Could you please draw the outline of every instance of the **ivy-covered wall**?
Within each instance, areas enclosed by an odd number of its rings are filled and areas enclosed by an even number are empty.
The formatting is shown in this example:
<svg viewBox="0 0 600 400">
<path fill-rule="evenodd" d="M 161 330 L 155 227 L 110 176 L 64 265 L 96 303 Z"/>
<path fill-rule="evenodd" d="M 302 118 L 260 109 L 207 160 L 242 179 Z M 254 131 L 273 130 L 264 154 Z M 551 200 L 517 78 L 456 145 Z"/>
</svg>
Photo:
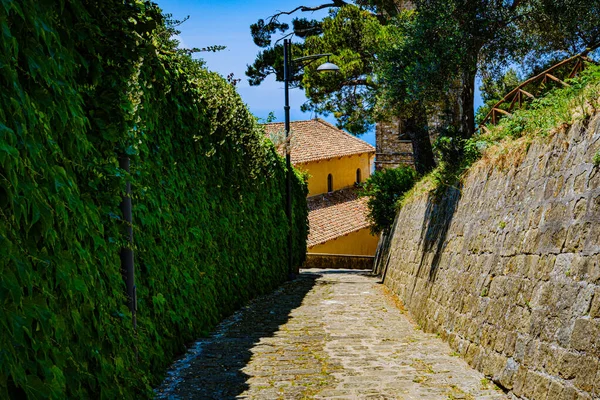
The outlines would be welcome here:
<svg viewBox="0 0 600 400">
<path fill-rule="evenodd" d="M 0 1 L 0 398 L 129 398 L 152 395 L 151 389 L 175 354 L 184 350 L 184 344 L 209 331 L 215 323 L 253 296 L 270 290 L 286 278 L 285 166 L 231 85 L 173 46 L 159 9 L 140 0 Z M 125 241 L 125 228 L 119 207 L 127 179 L 132 181 L 138 310 L 138 331 L 134 333 L 124 294 L 119 252 Z M 294 211 L 294 263 L 301 265 L 306 249 L 306 185 L 298 174 L 293 181 Z M 118 154 L 131 156 L 131 175 L 118 167 Z"/>
</svg>

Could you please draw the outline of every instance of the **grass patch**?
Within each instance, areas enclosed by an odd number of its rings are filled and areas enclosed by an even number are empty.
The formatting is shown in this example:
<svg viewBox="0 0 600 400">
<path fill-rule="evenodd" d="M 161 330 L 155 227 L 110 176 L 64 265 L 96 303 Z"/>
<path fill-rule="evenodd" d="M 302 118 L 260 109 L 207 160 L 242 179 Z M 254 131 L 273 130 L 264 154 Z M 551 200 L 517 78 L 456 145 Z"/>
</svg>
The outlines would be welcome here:
<svg viewBox="0 0 600 400">
<path fill-rule="evenodd" d="M 592 65 L 582 73 L 579 78 L 568 80 L 570 87 L 556 88 L 550 91 L 543 97 L 536 99 L 529 104 L 527 108 L 515 110 L 513 114 L 504 118 L 495 126 L 487 126 L 489 131 L 485 134 L 477 135 L 469 140 L 467 145 L 481 150 L 483 156 L 486 150 L 495 145 L 496 159 L 512 150 L 510 144 L 519 140 L 518 147 L 527 151 L 533 140 L 540 137 L 551 137 L 557 133 L 564 132 L 577 123 L 586 124 L 592 115 L 594 115 L 600 106 L 600 66 Z M 600 164 L 600 155 L 597 160 Z"/>
<path fill-rule="evenodd" d="M 599 167 L 600 165 L 600 151 L 598 151 L 594 156 L 592 161 L 595 167 Z"/>
</svg>

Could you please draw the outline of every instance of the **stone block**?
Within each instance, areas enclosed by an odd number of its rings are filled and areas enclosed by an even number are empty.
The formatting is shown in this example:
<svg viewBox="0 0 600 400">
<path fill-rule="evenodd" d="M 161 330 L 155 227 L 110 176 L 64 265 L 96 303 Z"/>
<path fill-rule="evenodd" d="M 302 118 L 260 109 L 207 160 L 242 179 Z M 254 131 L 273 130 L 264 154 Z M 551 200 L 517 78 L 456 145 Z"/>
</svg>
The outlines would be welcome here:
<svg viewBox="0 0 600 400">
<path fill-rule="evenodd" d="M 588 271 L 587 280 L 588 282 L 593 284 L 600 285 L 600 255 L 595 255 L 597 256 L 590 256 L 589 259 L 589 267 Z"/>
<path fill-rule="evenodd" d="M 595 380 L 595 384 L 593 392 L 593 394 L 595 397 L 596 398 L 600 398 L 600 369 L 599 369 L 596 376 Z"/>
<path fill-rule="evenodd" d="M 570 344 L 572 349 L 587 352 L 595 352 L 597 339 L 600 334 L 600 327 L 598 322 L 588 319 L 579 318 L 575 322 L 574 328 L 571 336 L 571 340 Z"/>
<path fill-rule="evenodd" d="M 588 201 L 586 197 L 581 197 L 577 199 L 572 201 L 570 205 L 571 205 L 572 213 L 572 218 L 576 221 L 578 221 L 582 219 L 586 216 L 587 212 L 587 205 Z M 582 192 L 577 192 L 580 193 L 584 193 Z"/>
<path fill-rule="evenodd" d="M 585 299 L 588 295 L 585 292 L 581 293 L 585 285 L 570 281 L 556 283 L 556 288 L 555 288 L 553 301 L 554 307 L 550 306 L 553 314 L 559 314 L 565 311 L 573 313 L 578 303 L 578 300 L 585 303 Z M 585 307 L 589 307 L 589 305 L 585 305 Z M 591 294 L 590 297 L 589 301 L 591 301 Z M 580 300 L 580 293 L 582 295 Z"/>
<path fill-rule="evenodd" d="M 554 267 L 551 273 L 551 277 L 555 280 L 559 282 L 564 281 L 569 277 L 571 273 L 572 265 L 573 261 L 576 256 L 574 253 L 563 253 L 557 255 Z"/>
<path fill-rule="evenodd" d="M 482 326 L 480 331 L 479 340 L 480 344 L 484 347 L 487 348 L 491 347 L 490 345 L 494 342 L 496 335 L 496 333 L 495 328 L 489 325 L 486 325 Z"/>
<path fill-rule="evenodd" d="M 536 254 L 529 254 L 525 256 L 525 263 L 527 267 L 528 274 L 525 276 L 531 281 L 537 281 L 542 279 L 542 272 L 540 266 L 540 256 Z"/>
<path fill-rule="evenodd" d="M 493 351 L 489 351 L 487 355 L 487 359 L 483 368 L 482 371 L 484 375 L 493 377 L 493 380 L 497 380 L 504 368 L 507 362 L 507 358 L 500 354 Z"/>
<path fill-rule="evenodd" d="M 526 345 L 522 364 L 528 367 L 528 368 L 536 366 L 539 360 L 539 351 L 541 343 L 537 340 L 531 340 Z"/>
<path fill-rule="evenodd" d="M 590 200 L 589 205 L 587 212 L 587 215 L 593 217 L 597 217 L 600 213 L 600 196 L 596 195 L 597 196 L 592 196 Z M 596 177 L 600 174 L 597 172 L 593 173 Z"/>
<path fill-rule="evenodd" d="M 553 376 L 557 376 L 560 368 L 560 361 L 562 353 L 566 352 L 565 350 L 553 345 L 547 343 L 543 343 L 540 348 L 540 355 L 542 359 L 542 366 L 545 372 Z"/>
<path fill-rule="evenodd" d="M 553 380 L 550 385 L 547 398 L 549 399 L 547 400 L 554 399 L 560 399 L 564 390 L 564 385 L 561 383 L 555 380 Z"/>
<path fill-rule="evenodd" d="M 529 399 L 533 400 L 534 394 L 535 396 L 537 386 L 540 385 L 542 376 L 538 373 L 528 369 L 525 382 L 523 386 L 523 396 Z"/>
<path fill-rule="evenodd" d="M 517 337 L 517 333 L 515 332 L 511 332 L 509 331 L 506 336 L 506 341 L 504 347 L 504 354 L 510 357 L 512 357 L 515 352 L 515 348 Z"/>
<path fill-rule="evenodd" d="M 532 204 L 533 208 L 530 212 L 529 214 L 528 221 L 528 227 L 531 228 L 535 228 L 539 227 L 543 214 L 544 210 L 543 207 L 539 206 L 535 206 Z"/>
<path fill-rule="evenodd" d="M 578 392 L 577 395 L 576 400 L 593 400 L 590 394 L 586 393 Z"/>
<path fill-rule="evenodd" d="M 475 360 L 478 356 L 480 352 L 480 347 L 473 343 L 470 343 L 468 347 L 464 356 L 466 361 L 471 365 L 475 365 Z"/>
<path fill-rule="evenodd" d="M 549 334 L 547 330 L 553 327 L 547 327 L 548 319 L 550 318 L 549 313 L 549 307 L 537 307 L 532 310 L 529 328 L 527 332 L 523 332 L 530 334 L 535 337 L 539 336 L 543 339 L 548 339 Z"/>
<path fill-rule="evenodd" d="M 526 276 L 528 275 L 530 265 L 526 261 L 526 255 L 520 254 L 510 258 L 507 263 L 505 270 L 505 275 L 509 275 Z"/>
<path fill-rule="evenodd" d="M 592 318 L 600 318 L 600 287 L 596 287 L 595 289 L 594 287 L 594 294 L 590 309 L 589 316 Z"/>
<path fill-rule="evenodd" d="M 448 332 L 447 335 L 447 341 L 451 348 L 456 349 L 457 347 L 457 336 L 456 334 L 452 332 Z"/>
<path fill-rule="evenodd" d="M 581 282 L 578 284 L 579 288 L 579 292 L 575 301 L 569 312 L 570 317 L 582 317 L 587 315 L 591 309 L 591 305 L 594 295 L 594 291 L 595 287 L 584 282 Z"/>
<path fill-rule="evenodd" d="M 545 223 L 559 222 L 562 223 L 569 214 L 568 209 L 568 203 L 560 201 L 556 201 L 549 204 L 549 206 L 546 210 L 545 217 Z"/>
<path fill-rule="evenodd" d="M 503 353 L 504 352 L 504 348 L 506 344 L 507 335 L 507 331 L 502 329 L 498 330 L 493 344 L 493 350 L 499 353 Z M 498 329 L 496 326 L 495 329 Z"/>
<path fill-rule="evenodd" d="M 517 370 L 514 376 L 512 387 L 512 391 L 516 396 L 521 397 L 525 396 L 525 392 L 526 386 L 528 379 L 527 374 L 528 376 L 528 371 L 526 367 L 519 365 Z"/>
<path fill-rule="evenodd" d="M 540 230 L 540 242 L 538 252 L 543 253 L 560 253 L 563 247 L 566 237 L 566 228 L 562 226 L 557 222 L 552 223 L 554 224 L 548 224 L 543 226 Z"/>
<path fill-rule="evenodd" d="M 551 177 L 546 180 L 544 187 L 544 200 L 548 200 L 552 199 L 554 191 L 554 189 L 556 185 L 556 179 L 555 177 Z M 544 169 L 546 166 L 545 164 Z"/>
<path fill-rule="evenodd" d="M 510 390 L 513 388 L 514 381 L 520 366 L 514 359 L 508 358 L 503 368 L 498 377 L 495 378 L 502 386 Z"/>
<path fill-rule="evenodd" d="M 565 387 L 559 400 L 576 400 L 578 395 L 578 391 L 574 387 L 569 385 L 570 386 L 565 386 Z"/>
<path fill-rule="evenodd" d="M 590 276 L 590 274 L 593 270 L 595 259 L 593 256 L 581 255 L 581 253 L 576 257 L 574 258 L 573 263 L 571 270 L 572 274 L 571 275 L 574 280 L 581 281 L 585 280 L 587 281 Z"/>
<path fill-rule="evenodd" d="M 588 190 L 592 190 L 597 189 L 600 185 L 600 171 L 596 168 L 595 167 L 589 175 L 587 182 L 587 188 Z"/>
<path fill-rule="evenodd" d="M 532 293 L 532 298 L 530 302 L 530 306 L 534 309 L 540 308 L 550 304 L 552 293 L 553 286 L 551 282 L 540 282 L 536 283 Z"/>
<path fill-rule="evenodd" d="M 585 247 L 586 242 L 592 230 L 592 222 L 584 222 L 582 223 L 577 223 L 572 225 L 568 228 L 565 241 L 563 247 L 562 252 L 575 252 L 582 251 Z"/>
<path fill-rule="evenodd" d="M 598 237 L 600 237 L 600 224 L 598 219 L 591 224 L 587 237 L 588 235 L 587 240 L 583 249 L 583 251 L 591 253 L 597 253 L 600 249 L 600 244 L 598 241 Z"/>
<path fill-rule="evenodd" d="M 535 377 L 536 382 L 534 391 L 531 396 L 531 400 L 546 400 L 548 395 L 551 383 L 550 378 L 544 375 L 540 374 L 536 374 L 536 379 Z"/>
<path fill-rule="evenodd" d="M 535 285 L 530 279 L 520 279 L 519 290 L 517 294 L 517 305 L 527 308 L 531 308 L 531 302 Z"/>
<path fill-rule="evenodd" d="M 597 375 L 599 363 L 599 359 L 594 356 L 590 356 L 586 355 L 579 358 L 579 363 L 575 378 L 574 385 L 579 389 L 591 393 L 594 388 L 595 384 L 595 379 Z"/>
<path fill-rule="evenodd" d="M 579 366 L 580 355 L 576 353 L 568 352 L 563 352 L 560 359 L 559 377 L 566 380 L 571 380 L 576 377 Z"/>
<path fill-rule="evenodd" d="M 585 188 L 588 178 L 589 172 L 584 170 L 585 171 L 582 171 L 578 172 L 573 181 L 573 193 L 576 194 L 581 194 L 585 192 L 586 190 L 586 186 Z"/>
<path fill-rule="evenodd" d="M 521 364 L 524 361 L 525 351 L 528 344 L 532 340 L 528 335 L 518 334 L 515 343 L 515 349 L 513 357 L 515 361 Z"/>
<path fill-rule="evenodd" d="M 561 323 L 559 319 L 557 322 L 558 326 L 556 333 L 556 341 L 558 345 L 565 349 L 570 349 L 570 344 L 571 338 L 574 326 L 574 323 L 570 316 L 571 315 L 567 315 L 567 321 Z M 568 314 L 566 311 L 564 314 Z"/>
<path fill-rule="evenodd" d="M 538 267 L 540 270 L 541 280 L 546 281 L 550 279 L 550 275 L 554 268 L 556 260 L 556 255 L 550 254 L 545 254 L 540 258 L 540 262 L 538 263 Z"/>
</svg>

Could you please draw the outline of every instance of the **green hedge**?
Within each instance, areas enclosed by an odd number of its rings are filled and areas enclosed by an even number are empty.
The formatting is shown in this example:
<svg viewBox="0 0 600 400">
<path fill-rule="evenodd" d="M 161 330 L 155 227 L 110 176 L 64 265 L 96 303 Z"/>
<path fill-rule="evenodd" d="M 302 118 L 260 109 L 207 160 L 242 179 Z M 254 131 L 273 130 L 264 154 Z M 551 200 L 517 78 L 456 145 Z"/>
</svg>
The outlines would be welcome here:
<svg viewBox="0 0 600 400">
<path fill-rule="evenodd" d="M 175 354 L 184 351 L 184 344 L 209 331 L 217 322 L 253 296 L 268 291 L 286 279 L 286 219 L 284 211 L 285 166 L 231 85 L 173 47 L 156 6 L 137 0 L 74 1 L 0 0 L 0 267 L 0 398 L 129 398 L 152 395 L 151 389 L 159 380 Z M 119 253 L 126 236 L 119 205 L 126 180 L 132 180 L 138 304 L 138 333 L 134 334 L 124 294 Z M 294 180 L 294 262 L 299 265 L 305 256 L 307 227 L 306 185 L 298 174 Z M 128 153 L 132 161 L 131 175 L 118 168 L 117 154 Z"/>
</svg>

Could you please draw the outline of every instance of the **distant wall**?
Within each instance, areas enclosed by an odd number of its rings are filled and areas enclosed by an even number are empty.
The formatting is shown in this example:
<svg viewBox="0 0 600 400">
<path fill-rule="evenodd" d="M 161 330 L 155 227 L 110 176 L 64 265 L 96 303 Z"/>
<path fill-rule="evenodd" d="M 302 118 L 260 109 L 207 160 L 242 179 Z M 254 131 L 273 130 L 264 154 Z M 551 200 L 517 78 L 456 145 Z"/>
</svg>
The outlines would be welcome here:
<svg viewBox="0 0 600 400">
<path fill-rule="evenodd" d="M 308 253 L 307 254 L 306 260 L 302 268 L 320 268 L 327 269 L 325 268 L 340 269 L 362 269 L 369 270 L 373 268 L 374 256 L 360 256 L 354 255 L 332 254 Z"/>
<path fill-rule="evenodd" d="M 378 246 L 379 235 L 372 235 L 369 228 L 364 228 L 359 230 L 318 245 L 309 248 L 308 252 L 313 253 L 342 254 L 355 255 L 363 255 L 374 256 Z"/>
<path fill-rule="evenodd" d="M 376 126 L 376 159 L 375 164 L 377 170 L 389 168 L 395 168 L 402 165 L 414 165 L 412 144 L 407 135 L 402 133 L 400 123 L 397 119 L 390 121 L 378 122 Z"/>
<path fill-rule="evenodd" d="M 508 151 L 504 158 L 506 167 L 484 160 L 477 163 L 466 176 L 462 187 L 449 189 L 443 197 L 435 199 L 426 193 L 411 198 L 399 213 L 391 239 L 389 257 L 383 259 L 384 283 L 400 296 L 416 320 L 425 330 L 441 334 L 467 361 L 517 397 L 531 399 L 599 399 L 600 392 L 600 170 L 591 163 L 600 146 L 599 118 L 595 117 L 588 127 L 577 126 L 520 150 Z"/>
</svg>

